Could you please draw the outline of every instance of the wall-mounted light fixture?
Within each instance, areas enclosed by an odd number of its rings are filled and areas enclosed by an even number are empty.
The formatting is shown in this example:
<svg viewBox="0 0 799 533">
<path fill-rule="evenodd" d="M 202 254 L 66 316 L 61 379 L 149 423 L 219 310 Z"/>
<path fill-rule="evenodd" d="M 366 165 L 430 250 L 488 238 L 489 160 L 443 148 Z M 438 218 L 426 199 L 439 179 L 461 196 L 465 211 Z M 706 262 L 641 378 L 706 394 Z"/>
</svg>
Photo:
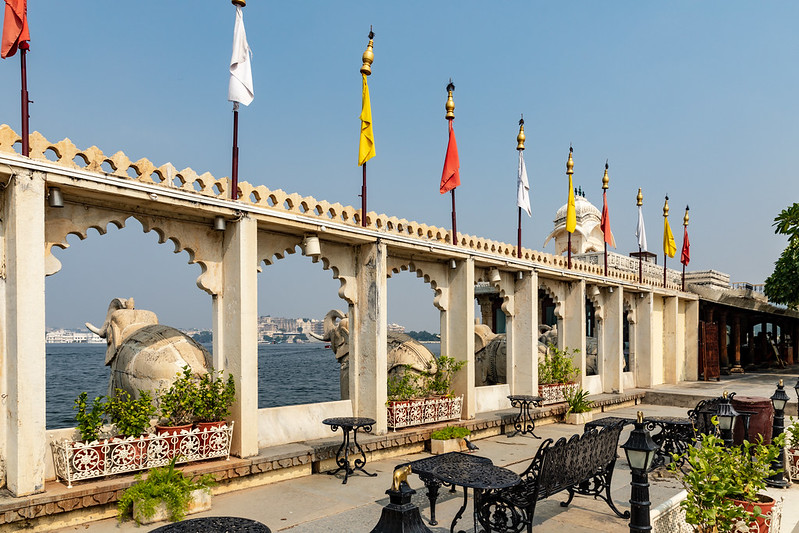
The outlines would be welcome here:
<svg viewBox="0 0 799 533">
<path fill-rule="evenodd" d="M 457 267 L 457 263 L 455 259 L 451 259 L 450 262 L 450 268 L 452 269 L 456 269 Z"/>
<path fill-rule="evenodd" d="M 498 283 L 501 281 L 501 277 L 498 269 L 496 268 L 491 268 L 489 272 L 489 281 L 492 283 Z"/>
<path fill-rule="evenodd" d="M 306 235 L 303 240 L 302 247 L 303 255 L 307 256 L 316 257 L 321 255 L 320 241 L 316 235 Z"/>
<path fill-rule="evenodd" d="M 222 216 L 216 216 L 214 220 L 214 230 L 219 231 L 225 231 L 226 227 L 226 221 L 224 217 Z"/>
<path fill-rule="evenodd" d="M 62 194 L 60 188 L 56 187 L 49 187 L 48 192 L 48 203 L 49 207 L 56 208 L 64 208 L 64 202 Z"/>
<path fill-rule="evenodd" d="M 612 294 L 614 291 L 614 290 L 613 286 L 609 286 L 608 288 L 608 292 Z"/>
<path fill-rule="evenodd" d="M 521 281 L 522 280 L 524 279 L 524 272 L 520 271 L 518 271 L 517 274 L 517 279 Z"/>
</svg>

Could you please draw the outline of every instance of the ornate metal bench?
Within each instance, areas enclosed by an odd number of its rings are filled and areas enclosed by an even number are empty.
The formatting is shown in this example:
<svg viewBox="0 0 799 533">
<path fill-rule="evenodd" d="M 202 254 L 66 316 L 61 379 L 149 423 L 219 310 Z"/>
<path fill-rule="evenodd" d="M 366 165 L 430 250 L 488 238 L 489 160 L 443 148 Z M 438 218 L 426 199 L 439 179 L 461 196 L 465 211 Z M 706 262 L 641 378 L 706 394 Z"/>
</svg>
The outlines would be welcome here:
<svg viewBox="0 0 799 533">
<path fill-rule="evenodd" d="M 630 511 L 620 512 L 611 499 L 610 491 L 613 471 L 615 466 L 618 443 L 623 423 L 599 429 L 592 429 L 582 434 L 576 434 L 568 439 L 564 437 L 555 442 L 549 438 L 542 443 L 528 468 L 521 474 L 522 483 L 507 489 L 488 491 L 478 495 L 475 504 L 477 520 L 487 531 L 506 533 L 532 532 L 532 525 L 537 502 L 563 491 L 568 491 L 568 500 L 560 503 L 564 508 L 570 504 L 575 494 L 592 496 L 604 500 L 617 516 L 629 519 Z"/>
</svg>

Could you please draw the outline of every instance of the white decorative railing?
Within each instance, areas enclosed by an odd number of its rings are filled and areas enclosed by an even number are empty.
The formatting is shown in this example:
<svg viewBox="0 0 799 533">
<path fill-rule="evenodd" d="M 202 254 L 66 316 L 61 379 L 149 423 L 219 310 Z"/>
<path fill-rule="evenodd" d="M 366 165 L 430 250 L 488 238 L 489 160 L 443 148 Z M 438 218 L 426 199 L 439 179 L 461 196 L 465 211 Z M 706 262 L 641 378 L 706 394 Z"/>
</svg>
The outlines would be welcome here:
<svg viewBox="0 0 799 533">
<path fill-rule="evenodd" d="M 639 271 L 639 259 L 623 255 L 616 253 L 608 252 L 608 270 L 615 270 L 627 273 L 635 273 L 636 279 Z M 644 279 L 658 279 L 662 281 L 663 277 L 663 267 L 651 262 L 641 261 L 640 263 L 642 274 Z M 576 254 L 574 258 L 581 261 L 604 268 L 604 252 L 592 252 L 583 254 Z M 667 280 L 669 284 L 680 286 L 682 277 L 681 271 L 669 268 L 667 268 Z M 678 259 L 676 264 L 680 264 Z"/>
<path fill-rule="evenodd" d="M 88 443 L 65 440 L 52 443 L 55 471 L 56 475 L 67 483 L 69 488 L 76 481 L 136 471 L 166 465 L 172 458 L 177 457 L 177 463 L 183 463 L 222 457 L 229 458 L 233 429 L 233 421 L 218 428 L 184 430 L 174 435 L 164 435 L 150 434 L 140 437 L 116 438 L 94 441 Z"/>
<path fill-rule="evenodd" d="M 679 503 L 687 497 L 687 493 L 683 490 L 670 499 L 651 510 L 652 533 L 693 533 L 697 530 L 686 522 L 685 512 Z M 739 523 L 734 533 L 758 533 L 762 531 L 780 532 L 783 502 L 783 498 L 776 498 L 771 511 L 762 516 L 762 528 L 756 521 L 749 524 Z"/>
<path fill-rule="evenodd" d="M 387 409 L 388 427 L 394 429 L 454 419 L 460 419 L 462 408 L 463 395 L 455 397 L 441 397 L 427 398 L 399 401 L 389 401 Z"/>
</svg>

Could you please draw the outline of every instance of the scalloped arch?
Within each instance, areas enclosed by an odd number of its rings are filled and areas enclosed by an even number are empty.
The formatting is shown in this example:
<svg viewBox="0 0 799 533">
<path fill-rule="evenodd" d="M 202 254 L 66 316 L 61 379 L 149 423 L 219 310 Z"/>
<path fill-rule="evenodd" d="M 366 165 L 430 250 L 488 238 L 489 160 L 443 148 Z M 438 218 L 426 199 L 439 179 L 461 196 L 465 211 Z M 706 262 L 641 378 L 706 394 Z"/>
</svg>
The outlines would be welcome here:
<svg viewBox="0 0 799 533">
<path fill-rule="evenodd" d="M 434 292 L 433 305 L 438 309 L 442 311 L 446 310 L 445 288 L 440 286 L 440 283 L 436 281 L 433 274 L 426 268 L 424 264 L 419 265 L 411 259 L 405 259 L 389 257 L 387 268 L 387 277 L 391 278 L 393 274 L 396 274 L 402 271 L 411 271 L 416 273 L 416 276 L 422 278 L 424 282 L 430 285 Z"/>
</svg>

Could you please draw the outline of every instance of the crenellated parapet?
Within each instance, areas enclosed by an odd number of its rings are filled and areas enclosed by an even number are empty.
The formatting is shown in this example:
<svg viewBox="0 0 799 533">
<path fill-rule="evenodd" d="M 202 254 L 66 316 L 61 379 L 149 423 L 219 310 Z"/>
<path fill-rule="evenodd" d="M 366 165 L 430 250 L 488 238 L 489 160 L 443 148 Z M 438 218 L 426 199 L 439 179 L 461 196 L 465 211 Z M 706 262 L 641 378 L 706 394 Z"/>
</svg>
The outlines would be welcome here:
<svg viewBox="0 0 799 533">
<path fill-rule="evenodd" d="M 226 200 L 230 197 L 230 178 L 217 179 L 209 173 L 199 174 L 190 168 L 178 169 L 169 162 L 159 166 L 144 158 L 132 162 L 121 150 L 107 157 L 96 145 L 81 151 L 68 138 L 53 144 L 37 131 L 30 135 L 30 158 L 73 169 L 102 174 L 110 178 L 134 181 Z M 238 184 L 239 202 L 261 208 L 307 217 L 318 223 L 322 221 L 361 227 L 361 209 L 280 190 L 272 190 L 264 186 L 256 186 L 241 180 Z M 451 230 L 373 212 L 366 214 L 366 228 L 432 244 L 452 244 Z M 458 249 L 478 252 L 493 256 L 500 260 L 517 260 L 514 245 L 466 234 L 458 234 Z M 523 248 L 521 260 L 550 268 L 567 270 L 566 257 Z M 0 152 L 19 154 L 17 150 L 21 144 L 21 137 L 7 125 L 0 125 Z M 573 259 L 571 271 L 577 274 L 587 274 L 604 277 L 603 265 Z M 608 272 L 608 279 L 633 283 L 638 280 L 634 274 L 615 269 Z M 646 275 L 644 283 L 662 288 L 662 276 Z M 670 278 L 667 289 L 679 289 L 679 282 Z"/>
</svg>

